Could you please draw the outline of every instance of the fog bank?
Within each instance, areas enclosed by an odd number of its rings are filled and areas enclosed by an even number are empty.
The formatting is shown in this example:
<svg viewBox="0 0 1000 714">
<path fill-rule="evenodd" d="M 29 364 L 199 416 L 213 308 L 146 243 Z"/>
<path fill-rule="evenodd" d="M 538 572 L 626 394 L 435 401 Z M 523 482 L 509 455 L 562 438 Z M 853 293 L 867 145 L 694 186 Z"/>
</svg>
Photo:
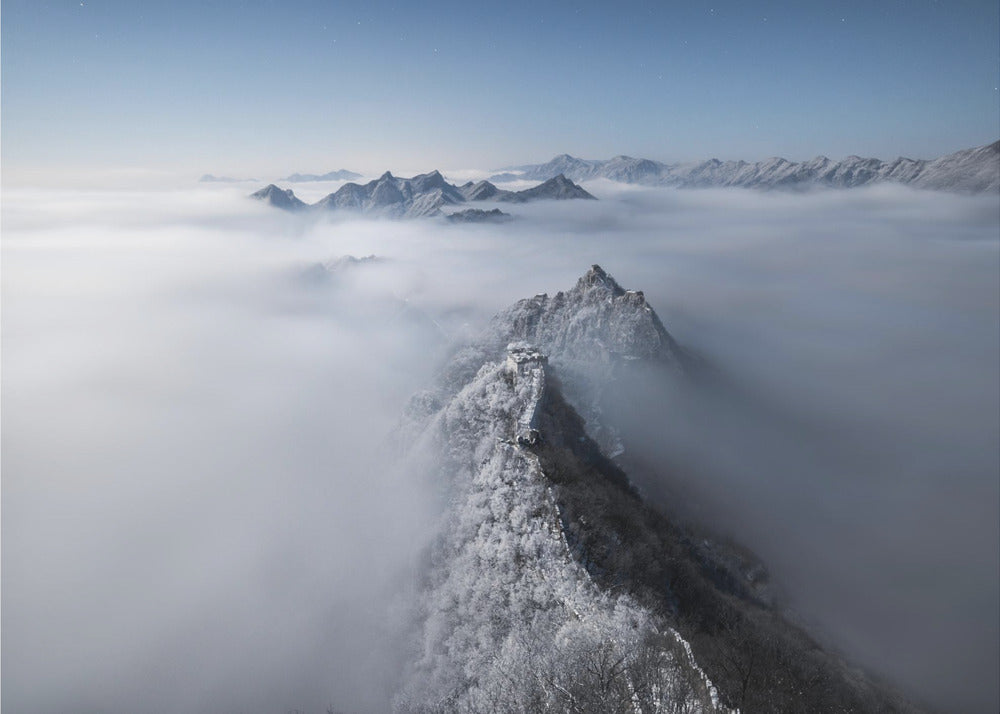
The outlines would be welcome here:
<svg viewBox="0 0 1000 714">
<path fill-rule="evenodd" d="M 383 711 L 393 676 L 399 596 L 409 586 L 433 520 L 433 488 L 392 467 L 384 441 L 408 395 L 430 379 L 450 345 L 474 335 L 491 313 L 522 297 L 569 288 L 591 263 L 599 263 L 626 288 L 642 289 L 676 339 L 705 355 L 743 396 L 737 405 L 661 384 L 646 384 L 625 427 L 634 453 L 665 467 L 641 484 L 650 496 L 744 540 L 766 559 L 796 615 L 851 658 L 884 674 L 905 691 L 952 711 L 995 711 L 998 706 L 998 487 L 1000 415 L 1000 199 L 919 192 L 894 186 L 803 194 L 647 189 L 596 182 L 585 187 L 602 200 L 506 206 L 519 220 L 498 226 L 335 218 L 318 222 L 247 201 L 241 188 L 210 186 L 192 190 L 122 191 L 5 190 L 3 216 L 3 705 L 17 711 L 324 711 L 328 703 L 352 712 Z M 318 272 L 314 264 L 348 254 L 385 259 Z"/>
</svg>

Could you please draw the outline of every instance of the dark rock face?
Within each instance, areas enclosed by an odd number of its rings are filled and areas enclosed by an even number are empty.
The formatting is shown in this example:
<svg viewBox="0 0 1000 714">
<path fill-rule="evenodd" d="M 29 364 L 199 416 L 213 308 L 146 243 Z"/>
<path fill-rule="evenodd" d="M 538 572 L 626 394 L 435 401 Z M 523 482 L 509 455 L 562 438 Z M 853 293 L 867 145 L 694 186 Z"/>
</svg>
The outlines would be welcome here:
<svg viewBox="0 0 1000 714">
<path fill-rule="evenodd" d="M 327 196 L 312 207 L 323 210 L 330 210 L 339 208 L 350 209 L 362 209 L 369 198 L 369 193 L 361 186 L 351 183 L 347 183 L 336 192 Z"/>
<path fill-rule="evenodd" d="M 397 185 L 395 180 L 391 175 L 387 173 L 374 184 L 369 194 L 370 205 L 374 208 L 380 208 L 389 206 L 395 204 L 400 204 L 405 200 L 403 193 Z"/>
<path fill-rule="evenodd" d="M 498 209 L 487 210 L 479 209 L 467 209 L 449 214 L 447 218 L 450 222 L 459 223 L 501 223 L 508 222 L 514 218 L 511 215 Z"/>
</svg>

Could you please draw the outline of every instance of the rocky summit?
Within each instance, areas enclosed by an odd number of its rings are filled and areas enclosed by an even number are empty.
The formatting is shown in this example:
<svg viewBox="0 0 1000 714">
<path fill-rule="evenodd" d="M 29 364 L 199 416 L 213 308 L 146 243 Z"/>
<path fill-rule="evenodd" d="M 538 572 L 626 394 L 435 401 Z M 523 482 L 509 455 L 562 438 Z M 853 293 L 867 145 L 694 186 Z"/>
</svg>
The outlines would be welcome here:
<svg viewBox="0 0 1000 714">
<path fill-rule="evenodd" d="M 685 379 L 693 359 L 669 334 L 641 292 L 626 290 L 596 264 L 567 291 L 524 299 L 496 316 L 483 337 L 454 356 L 432 387 L 414 397 L 397 433 L 403 461 L 446 493 L 415 610 L 404 681 L 394 701 L 397 712 L 571 712 L 593 714 L 655 712 L 913 712 L 912 706 L 819 646 L 803 630 L 787 621 L 758 589 L 765 577 L 762 565 L 745 550 L 693 533 L 646 504 L 597 437 L 614 431 L 592 407 L 596 389 L 614 380 L 616 369 L 640 362 Z"/>
</svg>

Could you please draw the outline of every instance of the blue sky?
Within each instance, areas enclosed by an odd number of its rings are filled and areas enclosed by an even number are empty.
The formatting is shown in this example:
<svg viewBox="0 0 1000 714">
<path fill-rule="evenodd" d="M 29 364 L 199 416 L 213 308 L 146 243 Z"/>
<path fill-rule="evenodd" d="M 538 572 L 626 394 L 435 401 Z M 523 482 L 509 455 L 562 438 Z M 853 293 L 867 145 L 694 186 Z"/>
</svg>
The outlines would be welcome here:
<svg viewBox="0 0 1000 714">
<path fill-rule="evenodd" d="M 882 2 L 521 2 L 141 2 L 121 0 L 5 0 L 2 5 L 2 83 L 3 165 L 7 176 L 26 170 L 134 168 L 263 175 L 269 172 L 493 167 L 545 160 L 560 152 L 599 159 L 621 153 L 665 160 L 783 156 L 800 160 L 820 154 L 930 157 L 996 140 L 1000 134 L 1000 24 L 997 1 L 886 0 Z"/>
</svg>

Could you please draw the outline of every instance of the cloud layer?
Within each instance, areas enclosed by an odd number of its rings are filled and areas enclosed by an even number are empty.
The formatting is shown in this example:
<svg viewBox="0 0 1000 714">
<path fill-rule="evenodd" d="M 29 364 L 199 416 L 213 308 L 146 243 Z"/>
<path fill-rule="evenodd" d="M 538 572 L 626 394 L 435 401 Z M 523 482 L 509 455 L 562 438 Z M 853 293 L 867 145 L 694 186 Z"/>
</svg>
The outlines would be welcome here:
<svg viewBox="0 0 1000 714">
<path fill-rule="evenodd" d="M 329 702 L 349 711 L 382 711 L 399 645 L 394 610 L 410 584 L 433 521 L 433 489 L 391 466 L 384 440 L 408 394 L 431 378 L 450 341 L 474 334 L 494 311 L 522 297 L 569 288 L 591 263 L 599 263 L 628 288 L 643 289 L 675 337 L 711 359 L 744 396 L 737 402 L 650 384 L 626 428 L 635 452 L 665 467 L 644 475 L 643 489 L 678 513 L 704 518 L 755 548 L 771 566 L 794 611 L 824 639 L 916 695 L 961 711 L 996 710 L 998 550 L 998 202 L 890 187 L 799 195 L 641 189 L 597 182 L 587 188 L 604 200 L 518 206 L 519 220 L 503 226 L 455 226 L 436 221 L 310 221 L 257 206 L 231 187 L 129 192 L 5 191 L 3 262 L 3 699 L 17 711 L 322 711 Z M 386 257 L 386 261 L 342 268 L 319 281 L 307 266 L 346 254 Z"/>
</svg>

